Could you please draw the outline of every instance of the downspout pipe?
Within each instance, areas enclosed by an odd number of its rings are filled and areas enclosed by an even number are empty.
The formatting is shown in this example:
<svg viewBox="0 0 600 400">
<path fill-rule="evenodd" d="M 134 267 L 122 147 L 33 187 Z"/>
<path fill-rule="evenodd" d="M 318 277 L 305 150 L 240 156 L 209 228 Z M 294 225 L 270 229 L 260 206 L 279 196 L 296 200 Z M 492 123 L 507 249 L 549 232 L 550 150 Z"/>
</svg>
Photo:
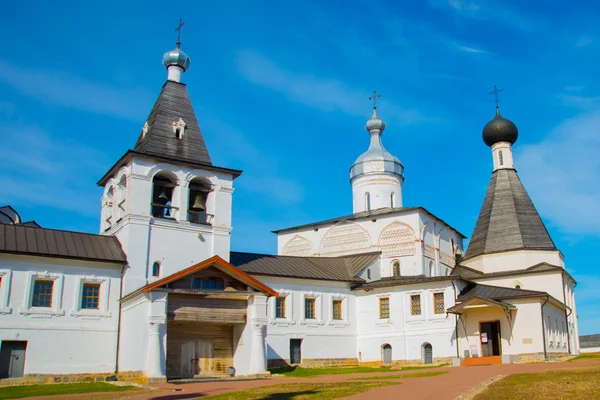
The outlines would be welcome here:
<svg viewBox="0 0 600 400">
<path fill-rule="evenodd" d="M 458 315 L 455 314 L 455 327 L 456 347 L 456 354 L 458 359 L 460 359 L 459 343 L 458 328 Z M 454 298 L 456 304 L 457 294 L 456 283 L 454 280 L 452 282 L 453 284 Z"/>
<path fill-rule="evenodd" d="M 123 291 L 123 280 L 126 268 L 128 267 L 126 263 L 121 270 L 120 281 L 120 288 L 118 304 L 118 310 L 117 331 L 116 350 L 115 369 L 115 373 L 118 377 L 119 369 L 119 365 L 120 343 L 121 319 L 122 309 L 122 300 L 121 302 Z"/>
<path fill-rule="evenodd" d="M 568 350 L 569 354 L 571 354 L 571 342 L 570 344 L 571 339 L 570 337 L 569 322 L 568 318 L 571 314 L 573 309 L 569 308 L 569 312 L 567 314 L 567 308 L 566 308 L 565 309 L 565 322 L 567 338 Z M 562 275 L 563 291 L 563 300 L 565 307 L 567 302 L 566 293 L 565 280 L 565 276 L 564 272 L 560 275 Z"/>
<path fill-rule="evenodd" d="M 544 326 L 545 322 L 544 317 L 543 307 L 546 305 L 549 300 L 549 296 L 547 293 L 546 298 L 544 302 L 541 306 L 541 315 L 542 321 L 541 321 L 543 344 L 544 355 L 544 359 L 547 359 L 546 340 L 546 336 Z"/>
</svg>

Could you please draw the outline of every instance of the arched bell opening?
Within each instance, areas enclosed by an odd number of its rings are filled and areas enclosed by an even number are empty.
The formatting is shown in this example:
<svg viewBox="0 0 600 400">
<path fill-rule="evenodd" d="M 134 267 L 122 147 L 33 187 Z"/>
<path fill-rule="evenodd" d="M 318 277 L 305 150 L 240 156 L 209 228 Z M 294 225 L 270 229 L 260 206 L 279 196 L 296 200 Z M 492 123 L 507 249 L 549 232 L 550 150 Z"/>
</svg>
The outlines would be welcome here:
<svg viewBox="0 0 600 400">
<path fill-rule="evenodd" d="M 177 187 L 176 180 L 168 174 L 164 172 L 160 172 L 154 176 L 153 181 L 152 213 L 153 217 L 173 219 L 176 219 L 175 213 L 178 207 L 174 207 L 172 202 L 175 189 Z"/>
<path fill-rule="evenodd" d="M 208 201 L 210 192 L 213 190 L 211 182 L 205 178 L 199 177 L 191 180 L 189 184 L 188 215 L 188 220 L 193 223 L 208 224 L 212 224 L 212 219 L 213 215 L 208 213 Z"/>
</svg>

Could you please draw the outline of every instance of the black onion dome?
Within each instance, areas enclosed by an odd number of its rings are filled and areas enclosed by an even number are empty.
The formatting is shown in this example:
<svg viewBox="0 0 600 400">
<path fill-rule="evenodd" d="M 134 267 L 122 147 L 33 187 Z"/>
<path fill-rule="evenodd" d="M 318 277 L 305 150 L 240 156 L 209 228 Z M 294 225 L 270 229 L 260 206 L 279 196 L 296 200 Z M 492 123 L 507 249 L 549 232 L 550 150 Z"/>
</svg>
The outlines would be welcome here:
<svg viewBox="0 0 600 400">
<path fill-rule="evenodd" d="M 515 124 L 511 121 L 502 117 L 498 109 L 497 108 L 495 117 L 485 125 L 482 135 L 484 143 L 490 147 L 494 144 L 500 142 L 509 142 L 513 144 L 517 141 L 518 135 L 518 130 Z"/>
</svg>

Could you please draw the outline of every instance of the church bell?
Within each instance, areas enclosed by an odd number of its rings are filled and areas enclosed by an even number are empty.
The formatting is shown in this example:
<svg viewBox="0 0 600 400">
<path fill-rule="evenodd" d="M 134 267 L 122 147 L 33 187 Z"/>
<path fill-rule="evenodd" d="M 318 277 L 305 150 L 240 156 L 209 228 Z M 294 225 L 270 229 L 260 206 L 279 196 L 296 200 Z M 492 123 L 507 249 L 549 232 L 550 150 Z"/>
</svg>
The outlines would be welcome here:
<svg viewBox="0 0 600 400">
<path fill-rule="evenodd" d="M 192 209 L 196 210 L 205 211 L 206 209 L 203 200 L 202 196 L 198 194 L 198 195 L 195 196 L 195 200 L 193 206 L 192 204 Z"/>
<path fill-rule="evenodd" d="M 164 190 L 163 190 L 158 197 L 161 203 L 165 204 L 167 203 L 169 199 Z"/>
</svg>

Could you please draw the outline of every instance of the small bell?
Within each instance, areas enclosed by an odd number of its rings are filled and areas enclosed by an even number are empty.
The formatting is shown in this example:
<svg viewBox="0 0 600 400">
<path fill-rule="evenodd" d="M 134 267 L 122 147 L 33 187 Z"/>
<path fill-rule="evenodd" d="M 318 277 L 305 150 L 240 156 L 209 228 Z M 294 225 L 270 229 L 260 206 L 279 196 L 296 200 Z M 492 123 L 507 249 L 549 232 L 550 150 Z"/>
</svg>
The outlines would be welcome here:
<svg viewBox="0 0 600 400">
<path fill-rule="evenodd" d="M 163 204 L 165 204 L 167 203 L 169 199 L 165 191 L 163 189 L 162 191 L 158 197 L 159 201 Z"/>
<path fill-rule="evenodd" d="M 206 209 L 204 204 L 203 199 L 201 195 L 196 195 L 195 198 L 194 204 L 192 205 L 192 209 L 196 210 L 205 211 Z"/>
</svg>

